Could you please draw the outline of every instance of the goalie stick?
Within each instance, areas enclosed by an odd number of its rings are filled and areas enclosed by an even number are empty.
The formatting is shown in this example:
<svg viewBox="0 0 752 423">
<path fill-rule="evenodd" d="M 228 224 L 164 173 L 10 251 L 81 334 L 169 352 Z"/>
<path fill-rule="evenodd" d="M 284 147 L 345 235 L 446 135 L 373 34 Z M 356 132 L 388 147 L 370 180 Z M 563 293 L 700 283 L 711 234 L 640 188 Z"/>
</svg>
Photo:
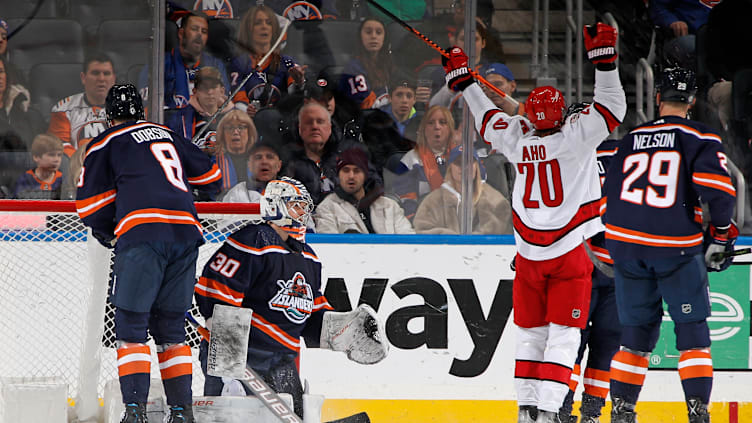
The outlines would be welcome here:
<svg viewBox="0 0 752 423">
<path fill-rule="evenodd" d="M 278 38 L 267 53 L 259 61 L 255 68 L 240 82 L 236 88 L 211 117 L 193 137 L 191 141 L 194 145 L 208 129 L 211 124 L 230 102 L 241 89 L 242 89 L 253 74 L 261 70 L 263 66 L 271 55 L 277 48 L 284 38 L 288 28 L 292 21 L 288 20 L 281 30 Z"/>
<path fill-rule="evenodd" d="M 407 23 L 379 4 L 374 0 L 366 0 L 371 4 L 387 16 L 404 28 L 415 35 L 429 46 L 438 52 L 444 57 L 449 58 L 449 54 L 442 48 L 433 41 Z M 469 73 L 477 80 L 493 91 L 501 97 L 512 103 L 517 111 L 519 107 L 519 102 L 502 91 L 497 87 L 492 84 L 472 68 L 468 67 Z"/>
<path fill-rule="evenodd" d="M 245 379 L 239 380 L 243 385 L 254 393 L 261 401 L 281 422 L 290 423 L 303 423 L 303 420 L 294 413 L 289 405 L 281 399 L 277 393 L 264 381 L 258 373 L 249 366 L 247 364 L 244 371 Z M 370 423 L 370 419 L 365 411 L 344 418 L 323 423 Z M 210 332 L 204 326 L 200 324 L 190 312 L 186 312 L 185 315 L 190 325 L 207 341 L 210 339 Z"/>
</svg>

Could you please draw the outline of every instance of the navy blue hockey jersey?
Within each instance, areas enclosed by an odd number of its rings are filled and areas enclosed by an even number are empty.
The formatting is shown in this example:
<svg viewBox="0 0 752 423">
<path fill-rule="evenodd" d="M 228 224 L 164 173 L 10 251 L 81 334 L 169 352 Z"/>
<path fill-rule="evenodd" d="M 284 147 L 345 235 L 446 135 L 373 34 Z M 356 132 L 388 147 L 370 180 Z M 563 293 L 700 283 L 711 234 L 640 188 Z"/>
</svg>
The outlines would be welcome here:
<svg viewBox="0 0 752 423">
<path fill-rule="evenodd" d="M 121 124 L 106 130 L 88 144 L 78 185 L 76 205 L 78 213 L 84 223 L 95 231 L 118 238 L 118 247 L 138 242 L 155 240 L 184 242 L 202 239 L 202 228 L 198 220 L 192 194 L 191 186 L 213 192 L 218 192 L 222 173 L 212 161 L 193 144 L 161 125 L 141 121 Z"/>
<path fill-rule="evenodd" d="M 318 345 L 324 311 L 333 310 L 321 292 L 321 263 L 311 247 L 290 237 L 286 242 L 281 239 L 274 229 L 265 224 L 251 224 L 232 234 L 205 265 L 203 272 L 195 288 L 195 297 L 201 314 L 207 318 L 212 316 L 214 304 L 221 304 L 253 309 L 249 344 L 255 348 L 267 351 L 298 352 L 300 348 L 300 337 L 304 336 Z"/>
<path fill-rule="evenodd" d="M 606 226 L 606 245 L 612 257 L 617 259 L 670 256 L 700 253 L 703 241 L 701 201 L 709 203 L 712 224 L 718 227 L 729 226 L 735 203 L 735 190 L 726 167 L 727 160 L 719 135 L 702 123 L 672 116 L 667 116 L 635 128 L 619 142 L 617 151 L 611 160 L 605 183 L 605 212 L 603 219 Z"/>
</svg>

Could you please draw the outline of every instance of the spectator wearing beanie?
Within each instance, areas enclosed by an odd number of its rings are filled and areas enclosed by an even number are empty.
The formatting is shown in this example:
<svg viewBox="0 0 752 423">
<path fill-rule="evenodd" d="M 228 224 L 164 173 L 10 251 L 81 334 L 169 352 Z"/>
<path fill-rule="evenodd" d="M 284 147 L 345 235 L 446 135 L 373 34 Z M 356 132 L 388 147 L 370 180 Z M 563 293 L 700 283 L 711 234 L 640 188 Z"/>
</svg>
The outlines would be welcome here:
<svg viewBox="0 0 752 423">
<path fill-rule="evenodd" d="M 333 192 L 324 198 L 317 207 L 314 217 L 318 233 L 362 233 L 401 234 L 414 233 L 412 226 L 406 218 L 400 205 L 394 200 L 383 195 L 383 187 L 368 178 L 369 161 L 366 154 L 361 148 L 350 148 L 339 154 L 336 166 L 338 181 Z"/>
</svg>

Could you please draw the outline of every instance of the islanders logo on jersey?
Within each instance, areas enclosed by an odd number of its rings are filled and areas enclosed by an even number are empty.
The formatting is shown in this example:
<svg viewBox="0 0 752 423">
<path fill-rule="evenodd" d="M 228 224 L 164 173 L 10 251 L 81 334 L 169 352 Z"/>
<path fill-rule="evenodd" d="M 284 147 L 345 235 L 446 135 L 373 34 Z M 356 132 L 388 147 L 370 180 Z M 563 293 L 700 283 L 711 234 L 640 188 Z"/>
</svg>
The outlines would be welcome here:
<svg viewBox="0 0 752 423">
<path fill-rule="evenodd" d="M 281 288 L 268 303 L 269 309 L 282 311 L 287 318 L 293 323 L 300 324 L 304 322 L 311 314 L 314 302 L 312 287 L 307 283 L 304 275 L 300 272 L 296 272 L 290 280 L 278 280 L 277 285 Z"/>
</svg>

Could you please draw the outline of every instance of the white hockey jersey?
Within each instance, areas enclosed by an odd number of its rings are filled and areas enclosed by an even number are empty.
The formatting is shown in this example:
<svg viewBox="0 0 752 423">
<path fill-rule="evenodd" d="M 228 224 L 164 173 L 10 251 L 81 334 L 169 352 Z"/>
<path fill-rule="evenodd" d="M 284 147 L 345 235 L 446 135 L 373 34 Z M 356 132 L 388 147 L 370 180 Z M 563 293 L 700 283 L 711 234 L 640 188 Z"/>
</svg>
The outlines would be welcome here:
<svg viewBox="0 0 752 423">
<path fill-rule="evenodd" d="M 65 153 L 70 157 L 84 140 L 88 141 L 108 129 L 106 122 L 106 112 L 104 106 L 91 105 L 86 101 L 84 93 L 79 93 L 60 100 L 52 109 L 48 132 L 55 135 L 63 141 Z"/>
<path fill-rule="evenodd" d="M 559 132 L 543 137 L 537 136 L 531 122 L 525 117 L 508 115 L 497 108 L 484 94 L 477 83 L 464 90 L 463 95 L 476 120 L 476 128 L 485 141 L 515 164 L 517 172 L 512 198 L 513 218 L 518 253 L 529 260 L 547 260 L 561 256 L 604 229 L 599 217 L 599 205 L 601 193 L 596 160 L 596 148 L 621 122 L 626 112 L 626 98 L 618 76 L 618 70 L 610 71 L 596 71 L 593 103 L 582 111 L 567 117 Z"/>
</svg>

